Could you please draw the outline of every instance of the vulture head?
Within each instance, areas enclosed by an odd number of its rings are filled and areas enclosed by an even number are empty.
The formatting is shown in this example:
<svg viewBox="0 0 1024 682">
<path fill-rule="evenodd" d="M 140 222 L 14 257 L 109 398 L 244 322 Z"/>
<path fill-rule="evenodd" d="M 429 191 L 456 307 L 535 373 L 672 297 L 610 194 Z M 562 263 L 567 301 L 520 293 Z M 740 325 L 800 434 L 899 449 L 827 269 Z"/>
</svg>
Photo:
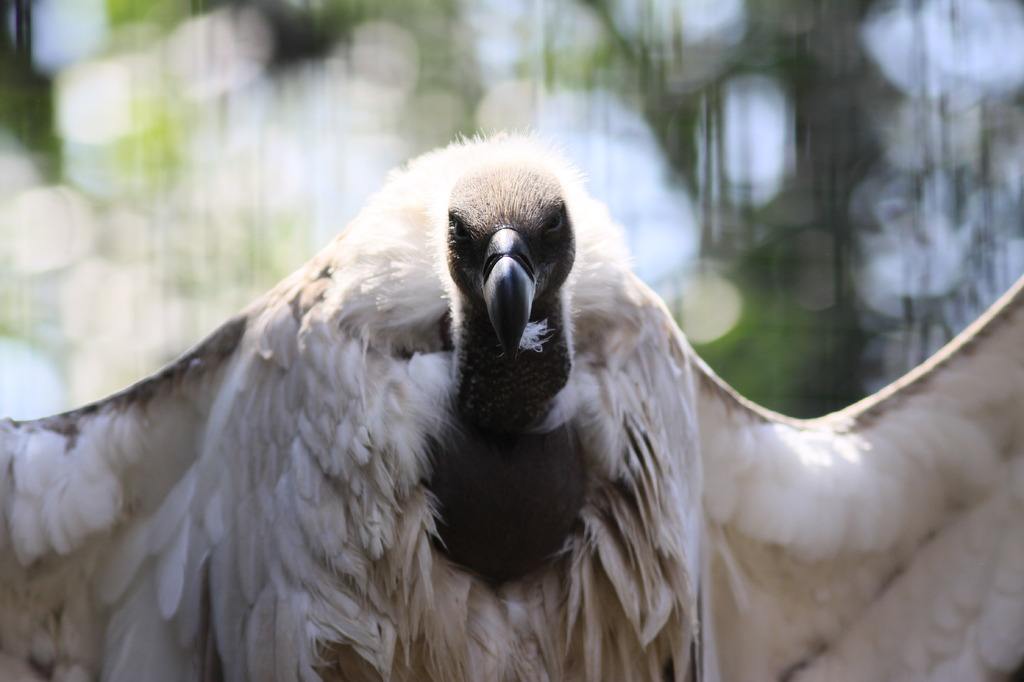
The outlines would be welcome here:
<svg viewBox="0 0 1024 682">
<path fill-rule="evenodd" d="M 578 518 L 583 498 L 584 469 L 574 433 L 567 424 L 551 426 L 545 419 L 569 378 L 572 362 L 566 282 L 575 260 L 574 230 L 562 185 L 551 171 L 531 163 L 507 163 L 474 168 L 459 178 L 450 191 L 445 255 L 452 280 L 452 325 L 457 385 L 453 426 L 436 441 L 430 487 L 438 503 L 438 537 L 442 548 L 459 564 L 498 582 L 514 579 L 538 567 L 562 549 Z"/>
<path fill-rule="evenodd" d="M 470 170 L 455 183 L 449 201 L 447 236 L 447 263 L 456 288 L 460 313 L 454 334 L 460 375 L 459 406 L 461 415 L 477 427 L 496 432 L 519 432 L 544 417 L 554 397 L 565 385 L 572 364 L 567 336 L 566 295 L 563 287 L 576 258 L 574 233 L 561 184 L 549 170 L 527 164 L 509 163 Z"/>
</svg>

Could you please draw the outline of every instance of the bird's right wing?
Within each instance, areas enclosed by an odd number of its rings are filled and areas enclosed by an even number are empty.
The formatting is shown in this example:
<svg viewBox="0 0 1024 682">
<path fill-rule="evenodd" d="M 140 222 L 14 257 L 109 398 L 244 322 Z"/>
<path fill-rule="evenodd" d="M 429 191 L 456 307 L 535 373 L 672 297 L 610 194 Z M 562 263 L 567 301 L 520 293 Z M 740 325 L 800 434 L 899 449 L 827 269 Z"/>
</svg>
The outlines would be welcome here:
<svg viewBox="0 0 1024 682">
<path fill-rule="evenodd" d="M 124 601 L 131 584 L 149 579 L 165 604 L 189 587 L 181 565 L 186 552 L 179 539 L 181 490 L 194 486 L 194 469 L 202 448 L 208 415 L 230 369 L 248 320 L 240 314 L 164 370 L 111 397 L 67 413 L 30 422 L 0 421 L 0 671 L 4 679 L 79 679 L 97 672 L 116 635 L 107 629 L 114 612 L 132 607 Z M 145 646 L 154 667 L 177 675 L 189 665 L 179 644 L 153 640 L 162 633 L 154 630 L 125 634 L 124 644 Z M 146 578 L 144 567 L 155 566 L 155 572 Z M 148 608 L 157 612 L 155 600 Z"/>
<path fill-rule="evenodd" d="M 983 317 L 927 363 L 883 391 L 839 413 L 808 421 L 786 419 L 741 399 L 707 369 L 698 395 L 712 581 L 705 599 L 708 616 L 713 622 L 724 680 L 1002 680 L 1024 657 L 1024 278 Z"/>
<path fill-rule="evenodd" d="M 448 310 L 416 221 L 384 234 L 371 213 L 360 232 L 348 232 L 193 351 L 157 375 L 92 406 L 34 422 L 0 422 L 0 666 L 0 674 L 32 672 L 45 679 L 163 680 L 315 680 L 317 663 L 336 659 L 343 669 L 386 677 L 397 660 L 398 623 L 415 623 L 456 651 L 465 645 L 466 629 L 446 631 L 443 605 L 464 603 L 467 582 L 430 586 L 412 576 L 430 572 L 433 513 L 422 485 L 426 433 L 438 433 L 452 367 L 438 323 Z M 317 648 L 321 642 L 344 643 L 331 650 Z M 401 632 L 403 641 L 415 640 L 417 633 Z"/>
</svg>

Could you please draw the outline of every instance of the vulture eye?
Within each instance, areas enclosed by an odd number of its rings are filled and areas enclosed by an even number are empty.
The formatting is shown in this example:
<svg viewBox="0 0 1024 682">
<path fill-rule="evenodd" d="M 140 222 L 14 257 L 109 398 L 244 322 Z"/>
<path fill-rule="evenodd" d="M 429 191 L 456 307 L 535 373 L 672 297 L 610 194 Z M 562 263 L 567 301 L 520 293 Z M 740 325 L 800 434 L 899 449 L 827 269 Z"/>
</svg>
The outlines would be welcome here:
<svg viewBox="0 0 1024 682">
<path fill-rule="evenodd" d="M 543 230 L 545 235 L 554 237 L 560 234 L 567 221 L 564 205 L 558 212 L 548 219 L 544 225 Z"/>
<path fill-rule="evenodd" d="M 449 224 L 451 233 L 457 240 L 466 240 L 470 238 L 470 233 L 462 218 L 455 214 L 450 212 L 449 215 Z"/>
</svg>

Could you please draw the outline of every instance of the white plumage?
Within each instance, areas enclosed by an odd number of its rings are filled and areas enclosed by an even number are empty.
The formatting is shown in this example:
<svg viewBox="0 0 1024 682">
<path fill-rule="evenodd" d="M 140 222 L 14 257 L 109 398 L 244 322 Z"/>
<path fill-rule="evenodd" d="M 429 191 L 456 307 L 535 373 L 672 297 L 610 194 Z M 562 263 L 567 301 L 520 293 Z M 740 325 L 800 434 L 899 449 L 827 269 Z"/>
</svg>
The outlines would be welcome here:
<svg viewBox="0 0 1024 682">
<path fill-rule="evenodd" d="M 1024 660 L 1024 322 L 1019 285 L 990 316 L 901 384 L 834 416 L 802 423 L 766 412 L 736 397 L 692 354 L 664 307 L 629 271 L 620 232 L 565 161 L 530 138 L 507 137 L 458 145 L 426 155 L 395 174 L 350 226 L 314 259 L 162 372 L 97 404 L 36 422 L 0 423 L 0 679 L 111 680 L 655 680 L 701 673 L 707 680 L 997 680 Z M 524 576 L 497 584 L 459 566 L 437 546 L 437 504 L 430 488 L 430 442 L 452 422 L 458 370 L 444 329 L 463 323 L 459 292 L 446 264 L 449 197 L 460 178 L 493 163 L 542 169 L 557 179 L 575 230 L 576 257 L 564 289 L 573 370 L 538 429 L 570 427 L 579 441 L 586 473 L 583 507 L 560 553 Z M 548 320 L 534 320 L 520 345 L 523 354 L 548 353 Z"/>
<path fill-rule="evenodd" d="M 983 317 L 927 363 L 879 393 L 843 411 L 815 420 L 793 421 L 753 406 L 730 392 L 707 370 L 697 396 L 705 471 L 704 502 L 711 550 L 705 558 L 712 570 L 707 581 L 724 680 L 1004 680 L 1024 659 L 1024 280 L 1020 281 Z"/>
</svg>

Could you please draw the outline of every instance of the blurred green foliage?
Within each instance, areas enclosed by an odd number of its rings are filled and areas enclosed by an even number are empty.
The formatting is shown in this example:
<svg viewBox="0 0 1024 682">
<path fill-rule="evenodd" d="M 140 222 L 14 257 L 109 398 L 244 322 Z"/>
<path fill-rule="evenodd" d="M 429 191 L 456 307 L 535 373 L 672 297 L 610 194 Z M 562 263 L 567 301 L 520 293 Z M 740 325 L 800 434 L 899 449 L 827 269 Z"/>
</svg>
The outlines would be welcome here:
<svg viewBox="0 0 1024 682">
<path fill-rule="evenodd" d="M 664 189 L 626 188 L 636 204 L 626 227 L 640 235 L 646 216 L 661 215 L 666 195 L 692 207 L 696 227 L 683 223 L 700 252 L 678 254 L 678 267 L 651 280 L 675 310 L 713 310 L 717 301 L 692 301 L 694 276 L 712 270 L 739 293 L 739 318 L 697 350 L 743 395 L 789 414 L 806 417 L 842 407 L 906 370 L 962 326 L 1024 269 L 1020 167 L 1011 151 L 1024 149 L 1024 116 L 1019 107 L 1024 58 L 1024 11 L 1017 0 L 977 0 L 972 13 L 955 12 L 965 0 L 910 2 L 823 0 L 582 0 L 513 5 L 492 1 L 253 0 L 110 0 L 95 3 L 91 49 L 61 21 L 73 0 L 0 0 L 0 12 L 12 19 L 0 34 L 0 177 L 0 332 L 39 349 L 61 367 L 69 385 L 67 404 L 100 396 L 165 362 L 305 259 L 345 223 L 389 166 L 451 139 L 504 125 L 546 128 L 552 116 L 562 117 L 556 134 L 585 130 L 604 165 L 665 164 Z M 646 136 L 656 142 L 647 158 L 613 156 L 615 145 Z M 907 24 L 922 31 L 920 44 L 898 39 Z M 1002 77 L 990 77 L 986 50 L 1002 61 Z"/>
</svg>

